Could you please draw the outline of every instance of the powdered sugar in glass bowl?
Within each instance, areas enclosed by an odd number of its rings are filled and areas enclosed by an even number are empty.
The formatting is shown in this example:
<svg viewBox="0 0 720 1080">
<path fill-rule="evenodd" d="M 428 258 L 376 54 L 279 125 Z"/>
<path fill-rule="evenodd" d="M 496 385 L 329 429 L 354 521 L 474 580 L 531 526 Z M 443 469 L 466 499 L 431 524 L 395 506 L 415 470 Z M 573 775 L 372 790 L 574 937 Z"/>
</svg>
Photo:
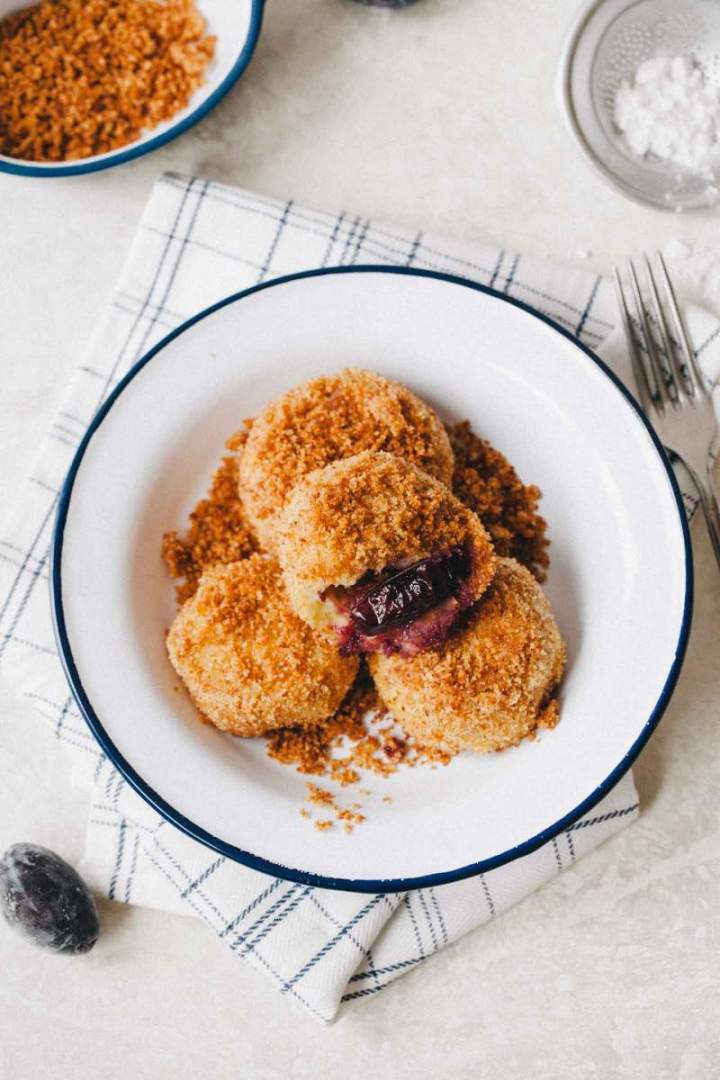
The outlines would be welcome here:
<svg viewBox="0 0 720 1080">
<path fill-rule="evenodd" d="M 604 178 L 632 198 L 671 211 L 714 205 L 720 198 L 720 144 L 716 145 L 716 132 L 720 132 L 720 108 L 713 118 L 713 101 L 720 100 L 720 5 L 714 0 L 589 0 L 576 19 L 567 39 L 562 60 L 559 86 L 567 119 L 583 152 Z M 671 119 L 661 117 L 673 94 L 676 99 Z"/>
</svg>

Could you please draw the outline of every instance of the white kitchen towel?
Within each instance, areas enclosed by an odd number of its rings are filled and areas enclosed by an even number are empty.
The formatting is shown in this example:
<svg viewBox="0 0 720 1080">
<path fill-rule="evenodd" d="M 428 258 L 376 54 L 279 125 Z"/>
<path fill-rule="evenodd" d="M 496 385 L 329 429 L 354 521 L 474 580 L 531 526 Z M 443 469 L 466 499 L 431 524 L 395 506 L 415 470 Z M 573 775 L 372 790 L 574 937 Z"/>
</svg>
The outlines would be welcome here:
<svg viewBox="0 0 720 1080">
<path fill-rule="evenodd" d="M 628 823 L 639 811 L 631 774 L 587 816 L 533 854 L 468 881 L 396 895 L 361 895 L 323 890 L 261 875 L 216 855 L 166 823 L 132 791 L 95 744 L 69 692 L 56 651 L 48 600 L 48 551 L 59 489 L 81 436 L 98 406 L 129 367 L 162 337 L 192 315 L 233 292 L 283 274 L 314 267 L 379 263 L 427 268 L 470 278 L 525 301 L 553 318 L 593 348 L 607 347 L 617 314 L 610 285 L 598 275 L 490 247 L 377 224 L 358 216 L 314 210 L 200 179 L 166 175 L 156 181 L 121 278 L 25 484 L 0 535 L 0 665 L 20 696 L 31 702 L 72 754 L 77 779 L 92 789 L 84 872 L 98 890 L 117 900 L 198 915 L 236 955 L 246 957 L 319 1020 L 332 1020 L 341 1002 L 373 994 L 459 936 L 498 915 Z M 692 326 L 701 360 L 711 378 L 720 370 L 720 327 L 709 315 L 693 312 Z M 627 375 L 619 342 L 611 357 L 621 375 Z"/>
</svg>

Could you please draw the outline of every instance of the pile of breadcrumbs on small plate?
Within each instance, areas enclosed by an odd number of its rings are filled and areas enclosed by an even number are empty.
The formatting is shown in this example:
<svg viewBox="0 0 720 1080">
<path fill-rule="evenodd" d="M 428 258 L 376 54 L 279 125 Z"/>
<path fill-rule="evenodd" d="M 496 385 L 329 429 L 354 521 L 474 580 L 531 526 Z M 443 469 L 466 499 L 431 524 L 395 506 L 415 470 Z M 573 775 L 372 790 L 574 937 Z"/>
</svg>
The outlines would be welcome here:
<svg viewBox="0 0 720 1080">
<path fill-rule="evenodd" d="M 45 0 L 0 19 L 0 154 L 27 161 L 56 162 L 76 160 L 106 153 L 126 145 L 185 108 L 202 82 L 215 50 L 215 38 L 207 34 L 205 20 L 192 0 Z"/>
</svg>

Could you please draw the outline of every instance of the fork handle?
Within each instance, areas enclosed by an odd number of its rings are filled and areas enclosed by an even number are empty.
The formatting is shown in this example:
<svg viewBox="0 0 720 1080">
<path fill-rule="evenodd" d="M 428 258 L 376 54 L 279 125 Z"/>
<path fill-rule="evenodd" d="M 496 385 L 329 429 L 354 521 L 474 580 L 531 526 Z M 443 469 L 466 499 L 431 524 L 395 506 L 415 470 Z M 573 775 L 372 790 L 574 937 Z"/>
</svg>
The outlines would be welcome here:
<svg viewBox="0 0 720 1080">
<path fill-rule="evenodd" d="M 708 468 L 708 477 L 702 476 L 694 470 L 690 470 L 696 486 L 711 542 L 717 563 L 720 569 L 720 510 L 716 496 L 712 486 Z"/>
</svg>

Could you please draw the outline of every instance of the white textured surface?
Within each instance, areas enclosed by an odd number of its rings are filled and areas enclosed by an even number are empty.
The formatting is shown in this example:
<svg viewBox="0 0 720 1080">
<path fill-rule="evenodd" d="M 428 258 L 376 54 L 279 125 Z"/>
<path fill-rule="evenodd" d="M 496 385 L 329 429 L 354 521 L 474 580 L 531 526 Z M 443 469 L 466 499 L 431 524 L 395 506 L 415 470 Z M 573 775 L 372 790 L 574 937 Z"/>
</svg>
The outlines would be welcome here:
<svg viewBox="0 0 720 1080">
<path fill-rule="evenodd" d="M 0 1079 L 15 1080 L 47 1075 L 56 1080 L 254 1078 L 416 1076 L 555 1080 L 616 1077 L 631 1080 L 707 1080 L 720 1058 L 720 923 L 716 885 L 720 863 L 720 776 L 715 764 L 720 748 L 720 582 L 700 527 L 695 535 L 698 566 L 695 626 L 687 663 L 673 703 L 636 770 L 644 811 L 639 823 L 505 917 L 433 959 L 374 999 L 354 1005 L 331 1029 L 319 1030 L 191 921 L 107 904 L 104 939 L 84 961 L 49 957 L 0 932 Z M 539 1 L 425 0 L 404 12 L 378 12 L 341 0 L 271 0 L 256 60 L 242 84 L 205 123 L 161 153 L 124 168 L 84 179 L 37 181 L 0 177 L 0 371 L 0 500 L 10 498 L 115 278 L 153 178 L 164 167 L 193 172 L 308 201 L 572 259 L 584 256 L 601 270 L 624 253 L 681 237 L 707 247 L 717 235 L 717 218 L 710 210 L 682 218 L 631 205 L 601 184 L 577 156 L 554 107 L 553 83 L 562 33 L 575 4 L 556 0 L 551 15 Z M 85 795 L 70 789 L 55 749 L 32 714 L 0 689 L 0 849 L 21 838 L 46 843 L 75 858 L 82 847 Z"/>
</svg>

